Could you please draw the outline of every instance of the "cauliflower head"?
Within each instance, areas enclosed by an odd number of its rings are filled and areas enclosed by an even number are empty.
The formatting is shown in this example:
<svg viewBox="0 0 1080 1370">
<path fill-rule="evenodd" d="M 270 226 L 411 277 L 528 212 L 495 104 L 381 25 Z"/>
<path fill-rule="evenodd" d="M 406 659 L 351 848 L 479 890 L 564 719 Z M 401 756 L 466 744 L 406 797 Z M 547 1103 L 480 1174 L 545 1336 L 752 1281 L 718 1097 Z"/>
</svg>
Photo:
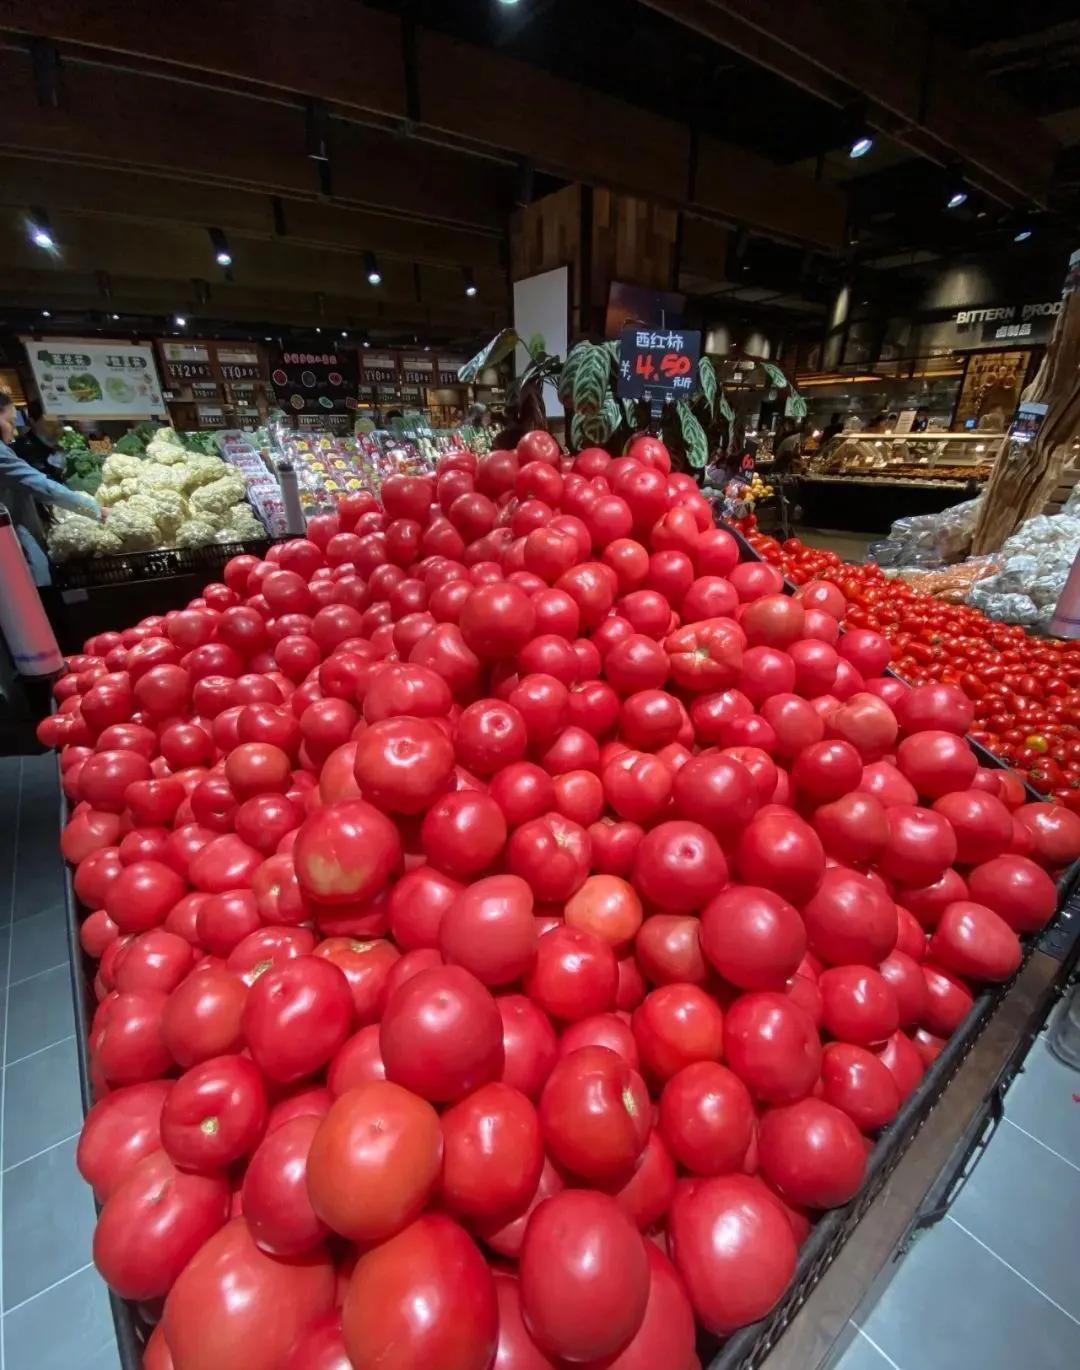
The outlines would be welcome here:
<svg viewBox="0 0 1080 1370">
<path fill-rule="evenodd" d="M 176 535 L 176 547 L 195 547 L 211 543 L 215 536 L 215 529 L 205 520 L 196 517 L 188 520 L 181 525 Z"/>
<path fill-rule="evenodd" d="M 145 464 L 141 458 L 114 452 L 104 462 L 102 468 L 102 482 L 106 485 L 118 485 L 127 479 L 139 480 Z"/>
<path fill-rule="evenodd" d="M 143 485 L 150 488 L 160 488 L 169 489 L 179 492 L 184 484 L 184 469 L 182 465 L 171 465 L 155 460 L 148 460 L 144 465 L 142 476 Z"/>
<path fill-rule="evenodd" d="M 57 518 L 49 531 L 47 539 L 49 554 L 53 561 L 57 564 L 73 559 L 122 551 L 120 539 L 103 524 L 86 516 L 72 512 L 67 512 Z"/>
<path fill-rule="evenodd" d="M 218 479 L 194 489 L 190 496 L 190 502 L 193 510 L 223 514 L 232 506 L 243 500 L 246 488 L 243 477 L 237 472 L 227 469 Z"/>
<path fill-rule="evenodd" d="M 123 550 L 131 552 L 151 550 L 160 544 L 160 536 L 153 515 L 152 505 L 148 507 L 144 496 L 138 496 L 113 506 L 108 519 L 108 530 L 119 539 Z"/>
<path fill-rule="evenodd" d="M 217 481 L 228 469 L 225 463 L 216 457 L 197 455 L 187 455 L 184 464 L 175 468 L 182 473 L 181 492 L 188 495 L 197 488 Z"/>
</svg>

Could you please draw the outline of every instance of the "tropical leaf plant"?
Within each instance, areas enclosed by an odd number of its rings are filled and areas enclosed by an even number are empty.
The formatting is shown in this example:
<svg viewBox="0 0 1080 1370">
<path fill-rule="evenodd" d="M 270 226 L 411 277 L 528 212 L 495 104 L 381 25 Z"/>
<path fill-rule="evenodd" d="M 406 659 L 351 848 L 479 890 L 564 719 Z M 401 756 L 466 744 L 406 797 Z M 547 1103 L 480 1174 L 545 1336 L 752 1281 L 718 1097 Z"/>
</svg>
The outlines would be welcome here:
<svg viewBox="0 0 1080 1370">
<path fill-rule="evenodd" d="M 726 394 L 721 390 L 718 401 L 718 411 L 721 418 L 730 423 L 735 419 L 734 411 L 731 405 L 727 399 Z"/>
<path fill-rule="evenodd" d="M 600 413 L 610 392 L 612 366 L 610 353 L 603 345 L 590 345 L 575 368 L 569 389 L 570 404 L 576 414 L 595 415 Z"/>
<path fill-rule="evenodd" d="M 512 354 L 518 343 L 522 341 L 514 328 L 508 328 L 501 331 L 472 358 L 459 368 L 458 375 L 459 381 L 464 384 L 474 383 L 482 371 L 497 364 Z"/>
<path fill-rule="evenodd" d="M 704 429 L 686 402 L 680 401 L 675 408 L 678 425 L 688 461 L 695 468 L 704 468 L 708 463 L 709 447 L 708 438 Z"/>
<path fill-rule="evenodd" d="M 784 389 L 788 387 L 788 381 L 782 370 L 773 363 L 763 360 L 760 364 L 766 372 L 773 384 L 779 389 Z"/>
<path fill-rule="evenodd" d="M 702 355 L 699 359 L 697 368 L 699 385 L 711 417 L 715 419 L 718 385 L 715 369 L 711 360 L 707 355 Z"/>
</svg>

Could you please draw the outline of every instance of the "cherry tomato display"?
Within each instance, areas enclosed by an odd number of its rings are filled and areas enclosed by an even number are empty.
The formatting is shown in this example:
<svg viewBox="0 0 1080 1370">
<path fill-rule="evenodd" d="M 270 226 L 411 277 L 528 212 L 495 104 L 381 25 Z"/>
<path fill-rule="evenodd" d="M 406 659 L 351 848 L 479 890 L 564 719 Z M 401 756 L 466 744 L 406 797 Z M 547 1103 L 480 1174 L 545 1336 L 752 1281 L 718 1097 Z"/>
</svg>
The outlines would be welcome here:
<svg viewBox="0 0 1080 1370">
<path fill-rule="evenodd" d="M 252 1363 L 290 1370 L 554 1370 L 555 1366 L 691 1370 L 708 1342 L 767 1315 L 783 1297 L 817 1216 L 858 1193 L 870 1148 L 967 1020 L 977 995 L 1014 975 L 1031 937 L 1055 916 L 1058 876 L 1080 853 L 1080 646 L 1036 638 L 790 539 L 781 546 L 746 522 L 751 562 L 659 439 L 638 434 L 619 456 L 596 447 L 566 457 L 548 434 L 484 457 L 452 446 L 430 475 L 385 471 L 379 494 L 345 493 L 299 537 L 236 559 L 191 603 L 90 638 L 59 680 L 39 739 L 57 750 L 69 815 L 60 846 L 71 866 L 94 1011 L 87 1040 L 92 1097 L 76 1160 L 102 1205 L 94 1258 L 112 1288 L 161 1319 L 146 1348 L 147 1367 L 199 1370 Z M 1018 770 L 980 764 L 968 734 Z"/>
</svg>

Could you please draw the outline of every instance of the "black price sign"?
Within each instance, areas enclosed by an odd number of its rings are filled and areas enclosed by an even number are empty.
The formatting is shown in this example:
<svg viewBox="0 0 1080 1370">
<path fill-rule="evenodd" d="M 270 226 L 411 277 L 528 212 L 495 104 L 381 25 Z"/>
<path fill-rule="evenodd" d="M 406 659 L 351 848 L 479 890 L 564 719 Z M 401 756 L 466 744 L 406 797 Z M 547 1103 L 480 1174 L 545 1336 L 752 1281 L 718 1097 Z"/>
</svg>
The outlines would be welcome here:
<svg viewBox="0 0 1080 1370">
<path fill-rule="evenodd" d="M 173 383 L 212 380 L 213 374 L 210 364 L 206 362 L 175 360 L 169 360 L 166 365 Z"/>
<path fill-rule="evenodd" d="M 700 354 L 701 332 L 675 329 L 638 327 L 622 329 L 621 336 L 618 394 L 621 398 L 648 399 L 653 405 L 689 398 L 693 388 L 696 367 Z"/>
<path fill-rule="evenodd" d="M 257 364 L 237 363 L 221 363 L 221 371 L 223 379 L 230 381 L 245 380 L 257 380 L 260 375 L 260 368 Z"/>
</svg>

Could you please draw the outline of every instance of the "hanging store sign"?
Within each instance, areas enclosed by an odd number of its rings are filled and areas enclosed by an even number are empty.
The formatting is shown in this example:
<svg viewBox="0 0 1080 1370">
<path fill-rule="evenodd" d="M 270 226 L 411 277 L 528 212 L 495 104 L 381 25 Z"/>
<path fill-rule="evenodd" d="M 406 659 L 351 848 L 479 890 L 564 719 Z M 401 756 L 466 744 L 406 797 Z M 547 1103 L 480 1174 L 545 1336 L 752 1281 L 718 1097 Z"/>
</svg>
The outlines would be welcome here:
<svg viewBox="0 0 1080 1370">
<path fill-rule="evenodd" d="M 273 359 L 271 377 L 280 406 L 298 420 L 303 416 L 305 427 L 320 427 L 319 419 L 334 415 L 348 416 L 356 408 L 357 374 L 355 352 L 293 350 L 280 350 Z"/>
<path fill-rule="evenodd" d="M 167 385 L 173 389 L 182 388 L 195 382 L 208 382 L 214 379 L 211 351 L 207 344 L 178 342 L 159 340 L 159 347 Z"/>
<path fill-rule="evenodd" d="M 635 328 L 626 328 L 621 331 L 618 391 L 620 398 L 646 399 L 654 406 L 681 399 L 688 399 L 692 391 L 700 352 L 701 336 L 700 331 Z"/>
<path fill-rule="evenodd" d="M 434 372 L 434 359 L 430 357 L 409 355 L 402 356 L 402 377 L 405 382 L 415 385 L 428 385 L 432 383 Z"/>
<path fill-rule="evenodd" d="M 363 385 L 371 386 L 396 383 L 398 373 L 397 359 L 394 354 L 373 353 L 365 350 L 361 359 Z"/>
<path fill-rule="evenodd" d="M 22 339 L 45 413 L 51 416 L 68 419 L 136 419 L 164 416 L 165 404 L 151 347 L 118 340 L 96 340 L 92 342 L 76 338 L 36 339 L 25 335 Z"/>
<path fill-rule="evenodd" d="M 1041 344 L 1049 340 L 1056 318 L 1062 310 L 1062 300 L 1049 301 L 958 310 L 953 318 L 958 334 L 957 347 L 961 349 L 986 347 L 1003 342 L 1017 342 L 1027 345 Z"/>
</svg>

